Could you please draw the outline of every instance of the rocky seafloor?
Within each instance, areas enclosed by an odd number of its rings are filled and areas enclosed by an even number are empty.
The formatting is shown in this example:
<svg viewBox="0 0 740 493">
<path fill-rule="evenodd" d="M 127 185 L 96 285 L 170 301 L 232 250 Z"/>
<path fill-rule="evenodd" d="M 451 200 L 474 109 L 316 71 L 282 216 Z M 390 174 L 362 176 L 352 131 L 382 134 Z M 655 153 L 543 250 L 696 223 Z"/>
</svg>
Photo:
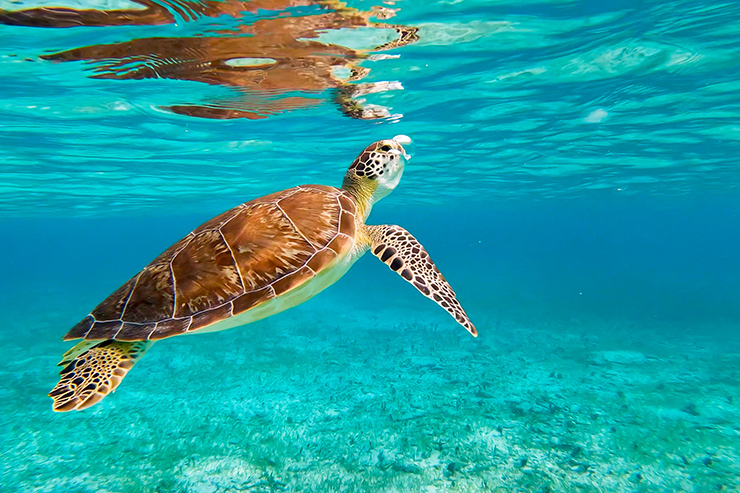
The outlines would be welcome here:
<svg viewBox="0 0 740 493">
<path fill-rule="evenodd" d="M 195 493 L 307 491 L 316 492 L 572 492 L 740 491 L 740 337 L 735 329 L 655 327 L 615 320 L 546 322 L 525 316 L 509 321 L 483 317 L 478 323 L 481 336 L 475 340 L 430 304 L 410 314 L 400 306 L 379 309 L 335 306 L 330 296 L 249 327 L 222 333 L 172 339 L 156 344 L 112 396 L 85 412 L 54 414 L 46 394 L 55 382 L 54 365 L 68 345 L 49 337 L 54 314 L 38 314 L 21 324 L 39 328 L 44 338 L 27 330 L 0 333 L 6 357 L 0 368 L 0 398 L 3 492 L 183 492 Z"/>
</svg>

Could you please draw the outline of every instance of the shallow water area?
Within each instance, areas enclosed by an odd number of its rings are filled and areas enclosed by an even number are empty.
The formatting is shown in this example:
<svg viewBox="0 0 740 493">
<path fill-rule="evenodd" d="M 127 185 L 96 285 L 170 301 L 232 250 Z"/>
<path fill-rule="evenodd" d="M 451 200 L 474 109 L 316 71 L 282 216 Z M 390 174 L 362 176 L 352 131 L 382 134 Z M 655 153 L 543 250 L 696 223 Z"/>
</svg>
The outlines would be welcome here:
<svg viewBox="0 0 740 493">
<path fill-rule="evenodd" d="M 510 491 L 513 483 L 518 491 L 561 490 L 596 491 L 702 491 L 737 488 L 738 432 L 737 373 L 726 373 L 740 361 L 738 340 L 718 348 L 715 340 L 633 325 L 629 327 L 584 321 L 536 326 L 530 323 L 498 323 L 498 337 L 476 345 L 440 327 L 442 320 L 409 317 L 404 309 L 346 311 L 346 304 L 311 303 L 271 323 L 257 323 L 254 330 L 173 340 L 166 351 L 152 352 L 110 401 L 83 414 L 50 414 L 42 395 L 53 379 L 40 383 L 36 368 L 51 366 L 62 345 L 54 342 L 34 345 L 34 353 L 5 367 L 4 380 L 14 380 L 14 389 L 4 389 L 3 415 L 14 417 L 3 438 L 16 446 L 6 454 L 4 481 L 22 491 L 297 491 Z M 23 339 L 5 343 L 12 352 L 19 352 L 31 343 Z"/>
<path fill-rule="evenodd" d="M 740 491 L 740 206 L 736 36 L 740 9 L 732 3 L 527 1 L 399 2 L 350 1 L 347 8 L 310 2 L 186 2 L 172 3 L 0 1 L 0 254 L 4 282 L 0 284 L 0 343 L 7 351 L 0 373 L 1 492 L 276 492 L 280 491 L 565 492 Z M 474 339 L 453 318 L 368 254 L 338 283 L 298 307 L 242 328 L 158 341 L 111 396 L 82 412 L 53 413 L 47 394 L 58 380 L 58 360 L 73 343 L 60 341 L 65 333 L 148 262 L 203 222 L 245 201 L 305 182 L 340 186 L 347 167 L 366 145 L 398 135 L 410 135 L 416 148 L 397 189 L 373 208 L 368 224 L 401 224 L 426 247 L 479 331 Z M 42 8 L 129 10 L 125 16 L 81 14 L 75 26 L 31 26 L 32 22 L 67 22 Z"/>
</svg>

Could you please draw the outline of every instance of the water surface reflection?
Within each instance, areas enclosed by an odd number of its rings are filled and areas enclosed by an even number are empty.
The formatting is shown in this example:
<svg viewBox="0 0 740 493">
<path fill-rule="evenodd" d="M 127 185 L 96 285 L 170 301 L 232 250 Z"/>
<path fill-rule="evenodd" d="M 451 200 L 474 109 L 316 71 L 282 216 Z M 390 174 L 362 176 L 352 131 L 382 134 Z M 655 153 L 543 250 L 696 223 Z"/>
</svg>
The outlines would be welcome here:
<svg viewBox="0 0 740 493">
<path fill-rule="evenodd" d="M 393 17 L 398 11 L 387 7 L 374 7 L 368 11 L 361 11 L 337 2 L 294 0 L 219 1 L 205 0 L 186 2 L 175 0 L 131 0 L 141 8 L 113 10 L 75 9 L 63 7 L 41 7 L 15 11 L 0 11 L 0 23 L 22 26 L 56 28 L 164 25 L 227 16 L 238 22 L 214 30 L 211 25 L 198 36 L 159 37 L 141 38 L 110 44 L 96 44 L 42 56 L 44 60 L 94 62 L 92 77 L 102 79 L 172 79 L 198 82 L 232 88 L 236 94 L 225 99 L 179 104 L 167 107 L 173 112 L 196 117 L 223 119 L 241 118 L 258 119 L 286 111 L 315 105 L 321 102 L 321 95 L 330 94 L 343 113 L 352 118 L 373 119 L 391 116 L 386 107 L 366 104 L 363 98 L 368 94 L 403 88 L 399 81 L 359 83 L 370 70 L 359 64 L 364 60 L 381 59 L 385 56 L 371 53 L 402 47 L 418 40 L 417 28 L 382 22 Z M 393 38 L 379 45 L 360 49 L 320 40 L 328 32 L 362 28 L 393 31 Z"/>
</svg>

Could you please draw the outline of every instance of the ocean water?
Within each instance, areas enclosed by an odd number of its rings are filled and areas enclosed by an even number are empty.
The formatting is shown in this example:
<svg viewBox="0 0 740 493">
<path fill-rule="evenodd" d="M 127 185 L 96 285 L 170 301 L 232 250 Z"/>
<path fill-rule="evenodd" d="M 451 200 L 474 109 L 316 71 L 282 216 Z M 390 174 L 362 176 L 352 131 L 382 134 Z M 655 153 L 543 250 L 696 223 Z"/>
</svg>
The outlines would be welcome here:
<svg viewBox="0 0 740 493">
<path fill-rule="evenodd" d="M 5 356 L 0 366 L 0 492 L 685 492 L 740 491 L 740 58 L 740 6 L 737 2 L 409 0 L 383 3 L 352 0 L 347 6 L 297 1 L 129 3 L 123 0 L 0 0 L 0 340 Z M 364 256 L 338 283 L 298 307 L 242 328 L 161 341 L 134 367 L 114 394 L 82 412 L 54 413 L 47 394 L 57 382 L 60 356 L 73 345 L 60 338 L 90 310 L 166 248 L 212 216 L 250 199 L 306 182 L 339 186 L 348 166 L 365 145 L 399 134 L 412 136 L 416 151 L 397 190 L 375 206 L 369 224 L 401 224 L 424 244 L 479 330 L 477 339 L 371 255 Z M 410 43 L 374 50 L 399 36 L 393 26 L 406 26 Z M 347 81 L 358 67 L 371 71 Z"/>
</svg>

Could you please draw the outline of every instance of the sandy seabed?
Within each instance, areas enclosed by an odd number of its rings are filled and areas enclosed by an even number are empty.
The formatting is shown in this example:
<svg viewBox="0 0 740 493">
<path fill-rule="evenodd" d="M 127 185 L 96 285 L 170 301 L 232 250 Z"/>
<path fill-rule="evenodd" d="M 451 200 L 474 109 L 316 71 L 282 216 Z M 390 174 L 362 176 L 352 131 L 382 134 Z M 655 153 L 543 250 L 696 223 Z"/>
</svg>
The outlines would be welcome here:
<svg viewBox="0 0 740 493">
<path fill-rule="evenodd" d="M 603 321 L 546 322 L 525 316 L 509 321 L 490 318 L 477 321 L 481 336 L 475 340 L 429 303 L 424 310 L 341 308 L 329 297 L 250 326 L 221 333 L 171 339 L 155 344 L 112 396 L 85 412 L 54 414 L 46 394 L 54 384 L 57 359 L 66 348 L 54 314 L 41 314 L 22 323 L 21 337 L 11 337 L 14 320 L 6 320 L 0 339 L 7 356 L 0 370 L 0 400 L 3 492 L 409 492 L 601 492 L 740 491 L 740 337 L 735 330 L 658 327 Z"/>
</svg>

